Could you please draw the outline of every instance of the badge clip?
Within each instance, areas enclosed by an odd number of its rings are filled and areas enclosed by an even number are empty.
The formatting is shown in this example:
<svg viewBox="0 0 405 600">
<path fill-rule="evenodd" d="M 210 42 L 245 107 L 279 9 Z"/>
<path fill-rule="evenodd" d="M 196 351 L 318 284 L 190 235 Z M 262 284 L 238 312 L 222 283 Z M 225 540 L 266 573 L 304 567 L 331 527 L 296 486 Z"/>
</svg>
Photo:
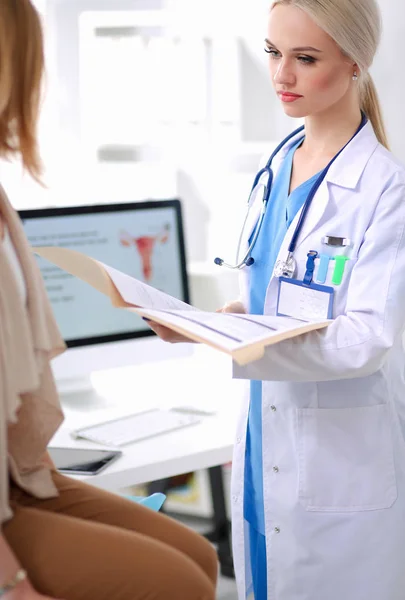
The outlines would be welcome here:
<svg viewBox="0 0 405 600">
<path fill-rule="evenodd" d="M 315 267 L 315 261 L 318 256 L 318 252 L 316 251 L 312 251 L 312 250 L 308 252 L 307 257 L 306 270 L 303 281 L 304 285 L 309 286 L 310 286 L 313 280 L 314 273 Z"/>
</svg>

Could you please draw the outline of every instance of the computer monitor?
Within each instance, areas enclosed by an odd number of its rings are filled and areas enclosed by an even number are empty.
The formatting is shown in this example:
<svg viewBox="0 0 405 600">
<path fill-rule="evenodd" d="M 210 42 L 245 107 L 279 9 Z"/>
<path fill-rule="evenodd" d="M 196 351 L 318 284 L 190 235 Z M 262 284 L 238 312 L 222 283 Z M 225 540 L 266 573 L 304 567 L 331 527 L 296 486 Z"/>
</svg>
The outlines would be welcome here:
<svg viewBox="0 0 405 600">
<path fill-rule="evenodd" d="M 74 249 L 122 271 L 188 303 L 189 295 L 181 206 L 179 199 L 166 200 L 26 210 L 19 211 L 27 237 L 32 246 L 56 246 Z M 53 370 L 61 392 L 71 392 L 83 389 L 86 379 L 88 387 L 91 372 L 135 364 L 141 362 L 175 357 L 191 351 L 189 345 L 167 344 L 155 336 L 145 321 L 131 312 L 113 307 L 108 298 L 84 282 L 61 270 L 43 258 L 37 257 L 51 304 L 62 335 L 69 350 L 53 361 Z"/>
</svg>

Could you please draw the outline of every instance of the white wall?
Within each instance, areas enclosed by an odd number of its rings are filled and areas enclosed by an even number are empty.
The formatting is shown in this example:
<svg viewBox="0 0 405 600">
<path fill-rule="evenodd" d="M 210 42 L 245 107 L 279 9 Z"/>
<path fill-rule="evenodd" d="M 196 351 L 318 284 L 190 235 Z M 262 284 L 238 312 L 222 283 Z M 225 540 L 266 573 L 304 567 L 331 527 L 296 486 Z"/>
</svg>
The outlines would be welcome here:
<svg viewBox="0 0 405 600">
<path fill-rule="evenodd" d="M 405 3 L 398 0 L 378 0 L 382 11 L 384 31 L 381 47 L 372 70 L 379 93 L 392 150 L 401 161 L 405 162 L 405 116 L 404 105 L 405 83 L 404 75 L 405 47 L 404 43 L 405 37 Z"/>
</svg>

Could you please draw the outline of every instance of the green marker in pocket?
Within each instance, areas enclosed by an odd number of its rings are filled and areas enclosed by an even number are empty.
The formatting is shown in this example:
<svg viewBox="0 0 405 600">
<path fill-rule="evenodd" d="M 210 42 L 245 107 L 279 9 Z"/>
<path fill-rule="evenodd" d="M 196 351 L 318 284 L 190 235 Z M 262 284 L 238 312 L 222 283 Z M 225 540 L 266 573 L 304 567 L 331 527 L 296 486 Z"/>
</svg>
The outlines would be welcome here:
<svg viewBox="0 0 405 600">
<path fill-rule="evenodd" d="M 339 256 L 335 256 L 334 258 L 335 262 L 335 266 L 332 279 L 332 284 L 335 285 L 341 285 L 344 273 L 346 263 L 349 259 L 349 257 L 341 255 Z"/>
</svg>

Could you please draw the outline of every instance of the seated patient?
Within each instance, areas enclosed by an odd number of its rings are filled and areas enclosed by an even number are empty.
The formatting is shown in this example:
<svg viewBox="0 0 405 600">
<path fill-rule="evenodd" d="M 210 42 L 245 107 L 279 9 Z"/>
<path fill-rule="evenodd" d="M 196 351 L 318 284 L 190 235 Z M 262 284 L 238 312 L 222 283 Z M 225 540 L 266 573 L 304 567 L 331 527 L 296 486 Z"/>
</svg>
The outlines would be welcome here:
<svg viewBox="0 0 405 600">
<path fill-rule="evenodd" d="M 0 186 L 0 596 L 8 600 L 214 600 L 218 563 L 215 551 L 205 539 L 169 518 L 130 501 L 68 478 L 56 472 L 46 451 L 47 445 L 63 418 L 49 364 L 50 359 L 63 351 L 64 345 L 54 321 L 40 275 L 17 216 Z M 0 156 L 5 159 L 20 156 L 27 171 L 39 181 L 41 172 L 36 140 L 36 129 L 43 71 L 43 43 L 40 19 L 30 0 L 1 0 L 0 21 Z"/>
</svg>

